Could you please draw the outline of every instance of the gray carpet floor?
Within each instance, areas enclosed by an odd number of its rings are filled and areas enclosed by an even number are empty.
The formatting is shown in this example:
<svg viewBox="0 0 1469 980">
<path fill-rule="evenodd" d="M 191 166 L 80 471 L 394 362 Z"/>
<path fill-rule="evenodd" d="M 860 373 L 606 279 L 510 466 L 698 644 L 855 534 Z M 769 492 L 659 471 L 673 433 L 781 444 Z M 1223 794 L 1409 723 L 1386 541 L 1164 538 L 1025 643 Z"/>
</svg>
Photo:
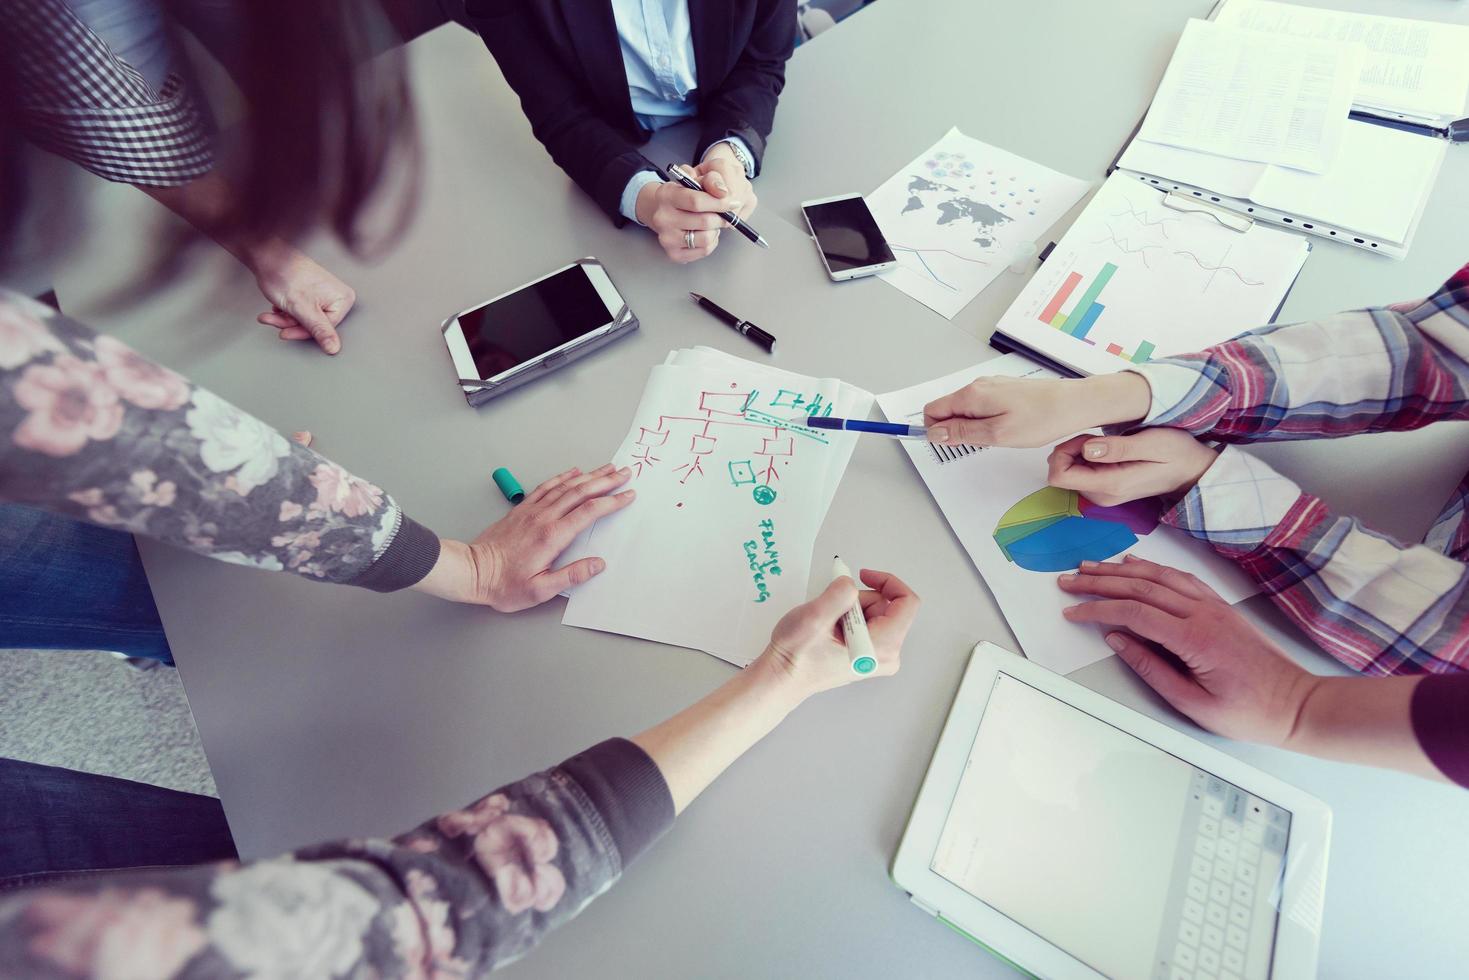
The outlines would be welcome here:
<svg viewBox="0 0 1469 980">
<path fill-rule="evenodd" d="M 57 766 L 129 779 L 191 793 L 218 795 L 177 672 L 170 666 L 141 671 L 104 652 L 0 650 L 0 757 Z"/>
</svg>

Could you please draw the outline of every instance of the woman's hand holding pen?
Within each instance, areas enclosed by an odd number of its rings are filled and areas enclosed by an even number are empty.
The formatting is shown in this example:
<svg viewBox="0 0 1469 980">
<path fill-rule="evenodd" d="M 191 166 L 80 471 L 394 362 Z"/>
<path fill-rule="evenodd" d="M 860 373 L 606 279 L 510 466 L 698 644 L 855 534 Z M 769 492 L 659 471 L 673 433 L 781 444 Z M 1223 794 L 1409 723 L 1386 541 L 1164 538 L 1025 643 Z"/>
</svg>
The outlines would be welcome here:
<svg viewBox="0 0 1469 980">
<path fill-rule="evenodd" d="M 953 445 L 962 444 L 1024 448 L 1046 446 L 1075 433 L 1103 425 L 1142 420 L 1148 413 L 1152 393 L 1146 379 L 1127 371 L 1079 380 L 1057 380 L 984 377 L 925 406 L 925 422 L 930 442 Z"/>
<path fill-rule="evenodd" d="M 743 214 L 747 202 L 733 194 L 718 171 L 711 169 L 698 175 L 706 191 L 696 191 L 671 182 L 650 183 L 639 192 L 636 207 L 637 219 L 654 232 L 660 245 L 673 262 L 685 264 L 701 259 L 712 253 L 719 243 L 720 230 L 727 225 L 721 214 L 730 211 Z M 700 168 L 689 166 L 685 170 L 699 174 Z"/>
</svg>

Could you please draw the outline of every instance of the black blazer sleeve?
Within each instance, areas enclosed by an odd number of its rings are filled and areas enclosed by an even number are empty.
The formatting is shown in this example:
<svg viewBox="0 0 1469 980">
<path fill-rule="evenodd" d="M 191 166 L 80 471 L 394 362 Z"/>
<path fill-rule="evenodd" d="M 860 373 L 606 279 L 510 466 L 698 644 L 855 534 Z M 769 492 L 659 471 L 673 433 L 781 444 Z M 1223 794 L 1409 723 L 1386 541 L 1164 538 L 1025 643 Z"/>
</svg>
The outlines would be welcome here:
<svg viewBox="0 0 1469 980">
<path fill-rule="evenodd" d="M 567 52 L 554 50 L 525 0 L 468 0 L 465 15 L 496 60 L 509 85 L 517 94 L 535 137 L 546 147 L 555 162 L 620 226 L 627 222 L 619 210 L 622 192 L 635 172 L 656 169 L 639 151 L 629 137 L 605 120 L 598 112 L 597 102 L 581 72 L 566 66 Z"/>
<path fill-rule="evenodd" d="M 734 25 L 733 37 L 748 35 L 748 39 L 730 71 L 712 92 L 701 92 L 700 135 L 694 159 L 699 160 L 711 145 L 729 136 L 738 136 L 748 145 L 754 157 L 755 173 L 759 173 L 767 139 L 772 129 L 777 102 L 785 80 L 785 66 L 794 51 L 797 23 L 795 0 L 759 0 L 738 13 L 747 22 Z"/>
</svg>

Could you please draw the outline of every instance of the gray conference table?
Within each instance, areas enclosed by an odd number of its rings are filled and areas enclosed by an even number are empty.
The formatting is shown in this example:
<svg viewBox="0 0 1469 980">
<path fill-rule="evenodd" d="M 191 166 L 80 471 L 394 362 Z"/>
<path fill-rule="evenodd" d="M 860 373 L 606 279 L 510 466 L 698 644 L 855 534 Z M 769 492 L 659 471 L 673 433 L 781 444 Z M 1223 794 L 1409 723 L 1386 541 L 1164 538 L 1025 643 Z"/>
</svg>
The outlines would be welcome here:
<svg viewBox="0 0 1469 980">
<path fill-rule="evenodd" d="M 877 280 L 831 285 L 793 219 L 800 197 L 872 188 L 952 125 L 1078 175 L 1097 179 L 1142 108 L 1183 22 L 1206 4 L 989 4 L 885 0 L 797 54 L 761 191 L 768 253 L 730 236 L 710 260 L 682 270 L 663 264 L 648 235 L 613 228 L 549 162 L 477 41 L 451 28 L 414 42 L 426 161 L 417 222 L 377 265 L 321 242 L 312 251 L 360 292 L 338 359 L 274 341 L 250 324 L 260 299 L 245 276 L 226 263 L 133 310 L 105 309 L 99 297 L 133 262 L 125 237 L 149 212 L 122 188 L 100 190 L 99 212 L 116 232 L 57 282 L 70 307 L 282 428 L 313 430 L 320 450 L 391 491 L 409 512 L 446 536 L 470 536 L 506 511 L 487 474 L 507 464 L 528 484 L 572 464 L 597 465 L 619 444 L 649 369 L 674 347 L 704 344 L 757 360 L 762 354 L 689 304 L 687 290 L 703 291 L 777 334 L 780 366 L 886 391 L 993 357 L 981 338 L 1023 281 L 1007 273 L 951 324 Z M 231 567 L 144 542 L 144 557 L 230 823 L 245 857 L 268 855 L 323 838 L 395 832 L 613 734 L 631 734 L 686 706 L 732 674 L 730 666 L 699 653 L 559 625 L 561 601 L 513 617 L 444 604 L 413 593 L 380 596 Z M 971 645 L 984 638 L 1015 648 L 1000 612 L 897 446 L 875 439 L 859 445 L 815 549 L 902 573 L 927 601 L 897 677 L 815 698 L 729 770 L 613 890 L 507 974 L 526 977 L 1008 976 L 1009 969 L 911 907 L 886 872 Z M 1348 767 L 1212 738 L 1169 711 L 1114 660 L 1075 673 L 1078 681 L 1191 733 L 1328 801 L 1337 816 L 1325 912 L 1323 976 L 1447 975 L 1469 956 L 1460 910 L 1467 896 L 1469 794 L 1390 773 Z M 639 335 L 475 413 L 457 393 L 436 328 L 440 317 L 582 254 L 602 257 L 644 323 Z M 1404 535 L 1418 534 L 1469 462 L 1464 425 L 1270 452 L 1271 459 L 1337 504 Z M 1298 316 L 1425 291 L 1460 260 L 1445 213 L 1432 215 L 1407 263 L 1320 246 L 1287 310 Z M 1097 71 L 1045 75 L 1008 56 L 996 38 L 1045 39 L 1044 66 L 1083 64 Z M 1265 602 L 1249 609 L 1313 670 L 1334 671 Z M 1463 214 L 1469 151 L 1453 150 L 1434 202 Z M 866 109 L 831 101 L 844 77 L 887 94 Z M 974 81 L 908 101 L 909 84 L 942 67 L 944 78 Z M 1059 132 L 1074 96 L 1086 115 L 1066 139 Z M 1093 53 L 1100 37 L 1119 68 Z"/>
</svg>

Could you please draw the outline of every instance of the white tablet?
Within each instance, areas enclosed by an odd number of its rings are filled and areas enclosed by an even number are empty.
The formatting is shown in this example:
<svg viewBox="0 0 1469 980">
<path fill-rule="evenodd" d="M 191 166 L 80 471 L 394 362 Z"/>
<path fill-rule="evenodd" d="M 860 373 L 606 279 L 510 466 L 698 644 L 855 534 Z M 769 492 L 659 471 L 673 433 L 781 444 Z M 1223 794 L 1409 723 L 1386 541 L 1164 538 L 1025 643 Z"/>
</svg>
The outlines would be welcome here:
<svg viewBox="0 0 1469 980">
<path fill-rule="evenodd" d="M 976 646 L 892 866 L 893 879 L 924 909 L 1022 969 L 1042 977 L 1193 978 L 1253 980 L 1315 976 L 1331 817 L 1325 804 L 1249 766 L 990 643 Z"/>
</svg>

